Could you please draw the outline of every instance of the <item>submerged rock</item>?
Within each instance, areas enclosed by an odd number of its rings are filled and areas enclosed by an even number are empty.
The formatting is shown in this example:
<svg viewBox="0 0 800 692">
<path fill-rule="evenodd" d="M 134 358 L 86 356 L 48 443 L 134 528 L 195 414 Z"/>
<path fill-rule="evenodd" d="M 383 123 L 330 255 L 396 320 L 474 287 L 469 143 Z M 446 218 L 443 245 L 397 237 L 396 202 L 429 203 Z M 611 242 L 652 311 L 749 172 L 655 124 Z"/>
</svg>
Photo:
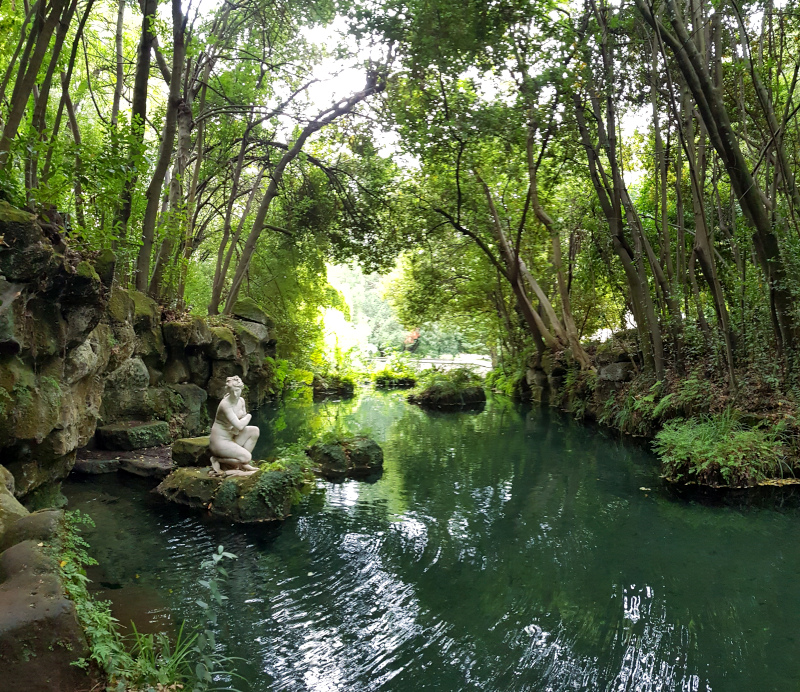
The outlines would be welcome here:
<svg viewBox="0 0 800 692">
<path fill-rule="evenodd" d="M 262 466 L 261 470 L 249 476 L 218 477 L 209 475 L 211 468 L 179 468 L 172 472 L 156 489 L 158 493 L 173 502 L 204 510 L 235 522 L 250 523 L 281 520 L 289 516 L 291 505 L 299 499 L 300 493 L 306 482 L 305 470 L 299 463 L 278 461 Z"/>
<path fill-rule="evenodd" d="M 333 479 L 340 479 L 346 477 L 363 477 L 382 470 L 384 457 L 381 447 L 373 440 L 367 437 L 361 436 L 341 439 L 331 443 L 317 442 L 305 451 L 315 464 L 315 472 L 326 478 Z"/>
</svg>

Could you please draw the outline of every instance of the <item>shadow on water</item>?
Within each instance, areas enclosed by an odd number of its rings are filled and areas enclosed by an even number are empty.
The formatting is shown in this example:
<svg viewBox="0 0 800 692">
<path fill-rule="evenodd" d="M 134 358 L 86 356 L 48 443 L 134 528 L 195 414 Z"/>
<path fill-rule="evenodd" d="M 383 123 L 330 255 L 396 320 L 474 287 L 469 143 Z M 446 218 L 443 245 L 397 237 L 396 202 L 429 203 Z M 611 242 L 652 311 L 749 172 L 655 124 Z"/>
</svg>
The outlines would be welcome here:
<svg viewBox="0 0 800 692">
<path fill-rule="evenodd" d="M 132 586 L 156 592 L 166 605 L 148 607 L 178 620 L 196 621 L 201 561 L 220 543 L 238 556 L 225 589 L 231 598 L 221 616 L 219 639 L 229 655 L 243 657 L 241 670 L 251 690 L 638 690 L 792 690 L 800 678 L 796 633 L 800 599 L 794 584 L 800 572 L 798 490 L 706 498 L 686 495 L 662 485 L 654 457 L 642 446 L 578 424 L 557 412 L 491 398 L 482 412 L 431 412 L 406 404 L 403 392 L 369 392 L 337 403 L 296 400 L 255 415 L 262 432 L 257 454 L 267 456 L 278 446 L 331 429 L 366 430 L 385 448 L 385 472 L 373 481 L 320 482 L 281 525 L 239 527 L 164 504 L 139 479 L 111 476 L 65 485 L 71 503 L 92 515 L 98 525 L 88 536 L 105 582 L 122 586 L 108 591 L 109 597 Z"/>
</svg>

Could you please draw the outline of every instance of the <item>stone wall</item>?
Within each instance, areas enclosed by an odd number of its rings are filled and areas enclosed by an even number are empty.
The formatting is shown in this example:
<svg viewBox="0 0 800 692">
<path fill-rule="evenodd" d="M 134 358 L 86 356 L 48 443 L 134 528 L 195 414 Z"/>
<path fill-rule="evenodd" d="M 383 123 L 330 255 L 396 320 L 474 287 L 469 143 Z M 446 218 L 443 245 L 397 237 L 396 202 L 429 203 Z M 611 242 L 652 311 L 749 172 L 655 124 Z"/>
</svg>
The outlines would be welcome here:
<svg viewBox="0 0 800 692">
<path fill-rule="evenodd" d="M 233 317 L 206 318 L 188 317 L 180 321 L 163 322 L 160 307 L 146 295 L 113 285 L 114 257 L 108 250 L 87 259 L 70 250 L 58 231 L 32 215 L 0 202 L 0 461 L 15 477 L 15 496 L 36 507 L 35 495 L 66 476 L 74 465 L 76 450 L 91 442 L 98 424 L 156 420 L 166 421 L 175 437 L 197 435 L 209 428 L 208 408 L 223 396 L 226 377 L 237 374 L 245 381 L 250 408 L 257 407 L 270 395 L 273 377 L 270 359 L 275 351 L 271 320 L 249 298 L 238 302 Z"/>
</svg>

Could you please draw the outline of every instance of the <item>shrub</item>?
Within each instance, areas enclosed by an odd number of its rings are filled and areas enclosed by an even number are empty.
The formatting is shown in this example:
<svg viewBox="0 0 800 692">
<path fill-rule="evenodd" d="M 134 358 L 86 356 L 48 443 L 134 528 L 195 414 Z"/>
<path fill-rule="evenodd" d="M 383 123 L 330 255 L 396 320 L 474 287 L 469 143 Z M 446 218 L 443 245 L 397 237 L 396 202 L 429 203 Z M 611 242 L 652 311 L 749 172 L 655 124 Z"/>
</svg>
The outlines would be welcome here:
<svg viewBox="0 0 800 692">
<path fill-rule="evenodd" d="M 787 451 L 780 438 L 780 430 L 777 426 L 767 429 L 757 427 L 749 429 L 741 425 L 731 410 L 720 414 L 708 415 L 695 419 L 675 419 L 667 423 L 655 438 L 654 447 L 661 459 L 665 477 L 672 481 L 695 482 L 713 486 L 745 487 L 754 485 L 767 478 L 779 476 L 785 471 L 790 469 L 786 462 Z"/>
</svg>

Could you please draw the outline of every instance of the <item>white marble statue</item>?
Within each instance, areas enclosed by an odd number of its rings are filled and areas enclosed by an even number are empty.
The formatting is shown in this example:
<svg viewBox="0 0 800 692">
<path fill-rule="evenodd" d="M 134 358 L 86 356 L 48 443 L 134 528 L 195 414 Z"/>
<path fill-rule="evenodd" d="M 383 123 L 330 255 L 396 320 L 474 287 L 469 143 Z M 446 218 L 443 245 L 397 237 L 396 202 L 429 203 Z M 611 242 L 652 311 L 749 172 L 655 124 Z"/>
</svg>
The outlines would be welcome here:
<svg viewBox="0 0 800 692">
<path fill-rule="evenodd" d="M 241 395 L 244 386 L 242 381 L 237 375 L 226 379 L 227 394 L 219 404 L 210 434 L 209 447 L 211 453 L 212 475 L 250 475 L 259 469 L 249 463 L 252 459 L 252 452 L 260 434 L 259 427 L 248 425 L 252 416 L 246 412 L 246 404 Z"/>
</svg>

